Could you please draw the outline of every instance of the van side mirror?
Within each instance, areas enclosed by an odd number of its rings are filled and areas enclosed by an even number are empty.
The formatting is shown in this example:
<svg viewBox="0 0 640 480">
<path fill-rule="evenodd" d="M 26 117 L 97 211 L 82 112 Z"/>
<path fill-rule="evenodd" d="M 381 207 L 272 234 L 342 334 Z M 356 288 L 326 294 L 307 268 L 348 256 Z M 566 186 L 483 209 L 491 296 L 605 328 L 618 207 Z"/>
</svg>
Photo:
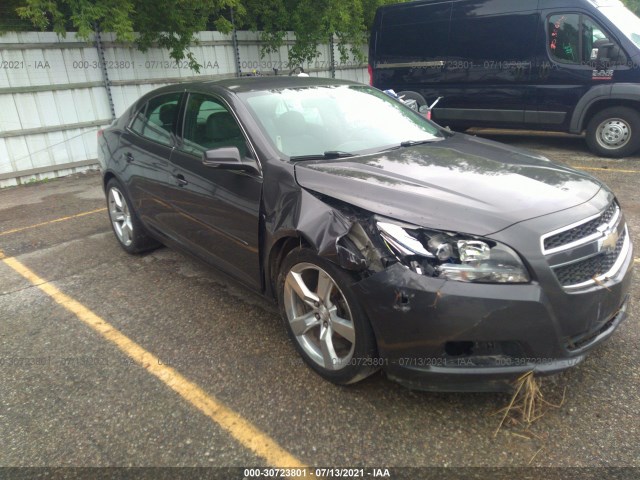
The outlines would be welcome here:
<svg viewBox="0 0 640 480">
<path fill-rule="evenodd" d="M 243 161 L 238 148 L 234 146 L 232 147 L 222 147 L 208 150 L 203 153 L 202 164 L 207 167 L 214 168 L 218 168 L 222 170 L 228 170 L 245 171 L 251 173 L 259 173 L 257 166 L 253 161 Z"/>
<path fill-rule="evenodd" d="M 598 68 L 609 68 L 615 65 L 619 60 L 620 50 L 618 46 L 607 38 L 603 38 L 594 42 L 591 54 L 591 60 L 597 63 Z"/>
</svg>

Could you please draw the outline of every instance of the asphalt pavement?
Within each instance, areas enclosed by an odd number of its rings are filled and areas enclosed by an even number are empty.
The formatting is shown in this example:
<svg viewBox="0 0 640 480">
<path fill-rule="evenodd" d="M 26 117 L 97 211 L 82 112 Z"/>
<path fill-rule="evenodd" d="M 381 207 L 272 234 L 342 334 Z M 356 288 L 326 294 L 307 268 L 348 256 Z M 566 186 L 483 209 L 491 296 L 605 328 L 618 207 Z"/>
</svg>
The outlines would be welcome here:
<svg viewBox="0 0 640 480">
<path fill-rule="evenodd" d="M 340 467 L 367 468 L 363 476 L 372 477 L 375 468 L 390 468 L 390 478 L 399 478 L 404 467 L 587 467 L 581 474 L 609 472 L 595 467 L 640 467 L 640 340 L 638 279 L 634 279 L 630 315 L 610 340 L 597 348 L 578 368 L 541 381 L 545 399 L 563 406 L 550 409 L 529 428 L 509 422 L 494 436 L 501 417 L 494 414 L 510 401 L 506 394 L 425 393 L 408 390 L 378 374 L 355 386 L 339 387 L 324 381 L 303 365 L 289 341 L 274 305 L 218 272 L 166 247 L 140 256 L 128 256 L 117 243 L 110 228 L 99 173 L 93 172 L 36 184 L 0 190 L 0 249 L 8 261 L 0 261 L 0 467 L 279 467 L 278 462 L 322 468 Z M 618 195 L 636 245 L 640 245 L 640 157 L 617 160 L 599 159 L 588 152 L 582 139 L 568 136 L 505 135 L 491 130 L 481 135 L 544 154 L 555 161 L 582 169 L 606 182 Z M 226 478 L 254 478 L 234 469 Z M 640 471 L 631 468 L 620 473 L 639 477 Z M 0 475 L 18 475 L 20 471 L 0 470 Z M 424 479 L 433 469 L 412 476 Z M 481 477 L 488 471 L 474 470 Z"/>
</svg>

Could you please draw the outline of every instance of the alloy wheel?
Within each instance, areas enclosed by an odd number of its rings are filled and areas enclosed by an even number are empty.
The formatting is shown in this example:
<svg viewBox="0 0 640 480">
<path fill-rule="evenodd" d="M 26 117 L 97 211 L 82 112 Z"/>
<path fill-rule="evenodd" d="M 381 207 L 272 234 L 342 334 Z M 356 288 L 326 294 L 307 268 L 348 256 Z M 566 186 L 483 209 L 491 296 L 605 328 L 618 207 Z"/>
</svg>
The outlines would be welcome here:
<svg viewBox="0 0 640 480">
<path fill-rule="evenodd" d="M 108 196 L 109 214 L 118 240 L 125 246 L 130 246 L 133 241 L 133 228 L 131 214 L 127 203 L 122 193 L 117 188 L 113 187 L 109 190 Z"/>
<path fill-rule="evenodd" d="M 296 339 L 306 355 L 318 365 L 328 370 L 339 370 L 350 364 L 355 347 L 356 333 L 351 310 L 345 297 L 333 278 L 325 270 L 311 263 L 298 263 L 291 268 L 286 277 L 284 287 L 284 307 L 290 327 Z"/>
</svg>

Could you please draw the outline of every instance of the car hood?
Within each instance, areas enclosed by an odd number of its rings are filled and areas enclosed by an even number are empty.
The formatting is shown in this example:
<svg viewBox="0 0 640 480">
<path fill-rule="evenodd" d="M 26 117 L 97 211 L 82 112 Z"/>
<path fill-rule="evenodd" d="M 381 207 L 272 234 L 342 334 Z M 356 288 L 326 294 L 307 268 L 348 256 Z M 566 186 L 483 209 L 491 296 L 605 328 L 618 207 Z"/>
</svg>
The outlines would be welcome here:
<svg viewBox="0 0 640 480">
<path fill-rule="evenodd" d="M 589 175 L 551 163 L 546 158 L 495 142 L 461 134 L 456 134 L 439 142 L 346 159 L 299 162 L 295 166 L 296 179 L 301 187 L 345 202 L 374 213 L 417 225 L 441 230 L 483 235 L 497 232 L 519 222 L 573 207 L 588 201 L 602 188 L 602 184 Z"/>
</svg>

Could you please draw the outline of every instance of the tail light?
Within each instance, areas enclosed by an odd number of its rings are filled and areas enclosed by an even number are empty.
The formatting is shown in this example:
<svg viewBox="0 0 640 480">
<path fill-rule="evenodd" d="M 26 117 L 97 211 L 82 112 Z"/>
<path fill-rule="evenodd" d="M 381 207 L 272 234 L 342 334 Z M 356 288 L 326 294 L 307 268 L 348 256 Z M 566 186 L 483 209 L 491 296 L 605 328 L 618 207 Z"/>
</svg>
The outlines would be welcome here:
<svg viewBox="0 0 640 480">
<path fill-rule="evenodd" d="M 369 65 L 368 63 L 369 84 L 369 85 L 373 86 L 373 69 L 370 63 Z"/>
<path fill-rule="evenodd" d="M 97 137 L 98 139 L 103 136 L 104 130 L 105 129 L 99 129 L 97 132 Z"/>
</svg>

